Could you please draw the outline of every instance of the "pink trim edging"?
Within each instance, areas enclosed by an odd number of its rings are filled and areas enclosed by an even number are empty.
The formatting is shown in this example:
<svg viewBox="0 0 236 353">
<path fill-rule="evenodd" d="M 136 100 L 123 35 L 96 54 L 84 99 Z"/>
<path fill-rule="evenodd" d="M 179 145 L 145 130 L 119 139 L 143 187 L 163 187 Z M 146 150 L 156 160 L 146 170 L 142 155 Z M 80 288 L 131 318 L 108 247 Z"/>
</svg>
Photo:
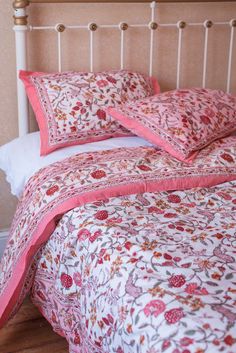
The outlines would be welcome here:
<svg viewBox="0 0 236 353">
<path fill-rule="evenodd" d="M 39 127 L 40 133 L 40 154 L 41 156 L 46 155 L 50 152 L 47 151 L 50 149 L 49 143 L 49 139 L 47 126 L 45 116 L 41 106 L 40 101 L 38 97 L 37 92 L 35 88 L 31 82 L 30 79 L 31 76 L 35 77 L 39 77 L 44 75 L 44 73 L 40 72 L 29 72 L 21 70 L 20 69 L 19 76 L 19 77 L 23 82 L 24 83 L 28 98 L 35 114 L 36 119 Z"/>
<path fill-rule="evenodd" d="M 147 140 L 153 144 L 163 149 L 179 160 L 183 162 L 192 163 L 192 162 L 195 158 L 199 152 L 200 151 L 196 151 L 192 153 L 186 158 L 179 152 L 172 148 L 174 147 L 166 141 L 155 135 L 151 130 L 134 120 L 129 118 L 118 111 L 119 108 L 115 108 L 109 107 L 107 111 L 112 117 L 120 122 L 123 126 L 137 135 Z"/>
</svg>

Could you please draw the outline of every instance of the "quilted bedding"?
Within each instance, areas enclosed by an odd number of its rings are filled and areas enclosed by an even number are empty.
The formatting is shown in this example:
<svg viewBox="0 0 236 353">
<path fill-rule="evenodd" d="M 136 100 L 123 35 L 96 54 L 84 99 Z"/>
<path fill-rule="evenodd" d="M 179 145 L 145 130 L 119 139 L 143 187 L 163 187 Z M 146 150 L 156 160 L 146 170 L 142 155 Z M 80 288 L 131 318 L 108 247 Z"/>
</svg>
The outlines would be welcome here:
<svg viewBox="0 0 236 353">
<path fill-rule="evenodd" d="M 0 282 L 0 326 L 16 312 L 26 294 L 31 291 L 32 300 L 52 325 L 55 331 L 67 338 L 70 353 L 159 353 L 201 353 L 236 352 L 236 137 L 229 137 L 215 142 L 200 152 L 194 163 L 186 165 L 168 156 L 165 152 L 149 147 L 131 148 L 77 155 L 43 169 L 34 175 L 27 184 L 12 225 L 11 235 L 1 263 Z"/>
</svg>

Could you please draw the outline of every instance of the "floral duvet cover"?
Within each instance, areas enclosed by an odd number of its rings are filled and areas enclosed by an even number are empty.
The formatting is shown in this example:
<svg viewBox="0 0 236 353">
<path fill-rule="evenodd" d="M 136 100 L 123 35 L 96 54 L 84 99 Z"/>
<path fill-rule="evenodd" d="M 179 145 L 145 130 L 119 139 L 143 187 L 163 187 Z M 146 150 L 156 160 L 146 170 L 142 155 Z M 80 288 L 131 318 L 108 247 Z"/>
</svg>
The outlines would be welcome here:
<svg viewBox="0 0 236 353">
<path fill-rule="evenodd" d="M 52 325 L 55 331 L 67 338 L 70 353 L 160 353 L 199 353 L 236 352 L 236 137 L 229 137 L 215 142 L 200 152 L 194 163 L 186 165 L 168 156 L 165 152 L 149 147 L 130 148 L 84 154 L 75 156 L 41 170 L 32 177 L 26 187 L 13 221 L 10 238 L 1 263 L 0 282 L 0 323 L 1 327 L 16 311 L 25 296 L 30 290 L 32 299 Z"/>
</svg>

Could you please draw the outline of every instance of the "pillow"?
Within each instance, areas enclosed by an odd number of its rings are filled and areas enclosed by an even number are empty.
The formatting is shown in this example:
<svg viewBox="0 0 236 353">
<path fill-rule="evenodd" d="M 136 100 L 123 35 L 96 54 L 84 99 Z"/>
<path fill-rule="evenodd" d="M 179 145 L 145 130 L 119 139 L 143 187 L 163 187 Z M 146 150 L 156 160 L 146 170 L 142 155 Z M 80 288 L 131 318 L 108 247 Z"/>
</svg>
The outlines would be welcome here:
<svg viewBox="0 0 236 353">
<path fill-rule="evenodd" d="M 191 89 L 180 89 L 166 92 L 118 107 L 108 109 L 109 114 L 116 119 L 125 127 L 139 136 L 162 148 L 181 161 L 191 162 L 197 154 L 197 151 L 217 139 L 225 136 L 236 130 L 236 98 L 219 90 L 193 88 Z"/>
<path fill-rule="evenodd" d="M 102 150 L 107 150 L 124 147 L 128 147 L 149 146 L 150 144 L 146 141 L 135 136 L 115 138 L 113 138 L 97 142 L 81 145 L 76 145 L 56 150 L 46 156 L 40 156 L 39 152 L 40 150 L 40 136 L 39 132 L 34 132 L 21 137 L 17 138 L 2 146 L 0 146 L 0 168 L 6 173 L 6 179 L 9 183 L 11 187 L 11 193 L 18 197 L 22 194 L 25 185 L 29 178 L 40 169 L 54 163 L 79 153 L 90 152 Z"/>
<path fill-rule="evenodd" d="M 45 155 L 59 148 L 77 144 L 82 144 L 106 139 L 112 137 L 131 136 L 131 133 L 106 114 L 105 108 L 109 106 L 113 106 L 146 97 L 160 92 L 158 83 L 155 79 L 147 77 L 141 74 L 124 70 L 116 71 L 93 73 L 69 72 L 48 74 L 44 73 L 20 71 L 20 77 L 24 83 L 27 94 L 35 114 L 40 129 L 41 147 L 41 155 Z"/>
</svg>

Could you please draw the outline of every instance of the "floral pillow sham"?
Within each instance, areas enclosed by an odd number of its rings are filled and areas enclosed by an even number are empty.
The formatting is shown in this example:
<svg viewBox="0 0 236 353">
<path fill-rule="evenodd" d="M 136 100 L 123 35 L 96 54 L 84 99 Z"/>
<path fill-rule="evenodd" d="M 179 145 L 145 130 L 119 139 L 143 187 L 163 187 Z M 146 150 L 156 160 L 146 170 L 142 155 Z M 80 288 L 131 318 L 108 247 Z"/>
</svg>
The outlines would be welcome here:
<svg viewBox="0 0 236 353">
<path fill-rule="evenodd" d="M 198 151 L 215 140 L 231 133 L 236 130 L 236 98 L 220 90 L 205 89 L 199 88 L 193 88 L 191 89 L 180 89 L 162 93 L 114 108 L 110 107 L 107 112 L 125 127 L 137 135 L 146 139 L 162 148 L 181 161 L 191 162 L 196 156 Z"/>
<path fill-rule="evenodd" d="M 48 73 L 20 71 L 20 77 L 25 86 L 27 94 L 35 114 L 40 129 L 41 147 L 41 155 L 45 155 L 59 148 L 78 144 L 82 144 L 102 140 L 113 137 L 131 136 L 131 132 L 127 130 L 107 114 L 105 109 L 109 106 L 114 106 L 146 97 L 161 92 L 158 83 L 154 78 L 147 77 L 141 74 L 124 70 L 115 71 L 95 73 L 83 72 L 70 72 L 47 74 Z"/>
</svg>

